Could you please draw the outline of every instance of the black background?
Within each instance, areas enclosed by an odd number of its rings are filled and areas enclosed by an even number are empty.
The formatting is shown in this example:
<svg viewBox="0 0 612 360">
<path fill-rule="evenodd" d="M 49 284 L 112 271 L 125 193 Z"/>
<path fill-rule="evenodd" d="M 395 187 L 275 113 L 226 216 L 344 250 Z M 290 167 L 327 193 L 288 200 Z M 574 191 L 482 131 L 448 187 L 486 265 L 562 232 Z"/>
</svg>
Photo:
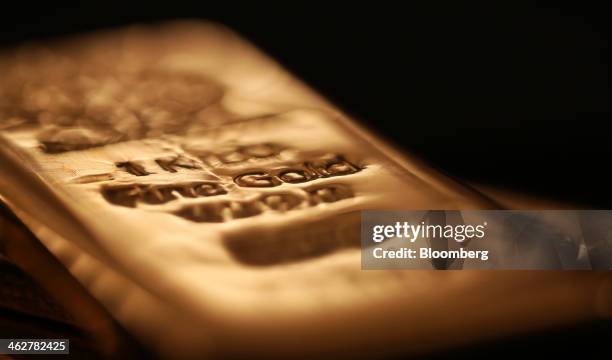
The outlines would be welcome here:
<svg viewBox="0 0 612 360">
<path fill-rule="evenodd" d="M 612 109 L 610 34 L 612 22 L 604 6 L 584 5 L 565 6 L 534 4 L 506 6 L 493 2 L 467 6 L 438 3 L 416 7 L 397 2 L 286 2 L 282 4 L 254 2 L 189 2 L 166 1 L 162 3 L 89 2 L 78 5 L 53 2 L 37 3 L 2 2 L 0 13 L 0 46 L 11 46 L 27 40 L 37 40 L 137 22 L 155 22 L 179 18 L 204 18 L 226 24 L 254 43 L 347 112 L 407 151 L 415 153 L 449 174 L 466 180 L 482 182 L 593 207 L 612 208 L 612 192 L 610 188 L 610 120 Z M 441 358 L 484 356 L 511 358 L 534 355 L 534 351 L 556 356 L 572 353 L 590 357 L 609 353 L 605 342 L 597 338 L 611 331 L 610 322 L 600 325 L 589 324 L 532 336 L 524 336 L 502 342 L 440 354 Z"/>
<path fill-rule="evenodd" d="M 467 6 L 436 3 L 426 7 L 413 7 L 397 2 L 353 3 L 311 2 L 288 2 L 284 4 L 245 2 L 192 2 L 136 3 L 90 2 L 78 5 L 49 2 L 42 4 L 10 2 L 18 9 L 9 8 L 6 2 L 0 16 L 0 45 L 9 46 L 29 39 L 41 39 L 137 22 L 154 22 L 178 18 L 202 18 L 224 23 L 253 42 L 346 111 L 404 149 L 418 155 L 449 174 L 461 178 L 509 188 L 582 205 L 603 208 L 612 208 L 612 193 L 609 189 L 610 119 L 612 108 L 610 37 L 611 23 L 604 6 L 493 5 L 488 3 Z"/>
</svg>

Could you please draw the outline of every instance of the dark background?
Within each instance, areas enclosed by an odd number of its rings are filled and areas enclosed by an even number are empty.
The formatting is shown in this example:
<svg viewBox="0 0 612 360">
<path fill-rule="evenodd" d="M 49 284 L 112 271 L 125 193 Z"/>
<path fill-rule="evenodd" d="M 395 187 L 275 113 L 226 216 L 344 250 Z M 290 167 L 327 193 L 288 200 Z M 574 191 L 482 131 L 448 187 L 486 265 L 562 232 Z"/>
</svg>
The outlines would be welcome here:
<svg viewBox="0 0 612 360">
<path fill-rule="evenodd" d="M 254 43 L 347 112 L 407 151 L 415 153 L 453 176 L 594 207 L 612 208 L 612 192 L 610 188 L 610 121 L 612 109 L 610 34 L 612 23 L 604 6 L 587 5 L 566 7 L 536 4 L 504 6 L 491 2 L 480 5 L 461 6 L 438 3 L 415 8 L 399 2 L 347 3 L 318 2 L 252 3 L 179 2 L 167 1 L 163 3 L 89 2 L 79 5 L 54 3 L 13 2 L 0 8 L 0 46 L 11 46 L 27 40 L 38 40 L 137 22 L 154 22 L 179 18 L 205 18 L 226 24 Z M 595 357 L 610 353 L 604 337 L 612 333 L 611 323 L 584 324 L 441 353 L 433 358 L 477 357 L 518 358 L 537 355 Z"/>
<path fill-rule="evenodd" d="M 289 2 L 285 4 L 238 2 L 190 2 L 139 3 L 106 1 L 72 5 L 49 2 L 42 4 L 10 2 L 18 9 L 4 8 L 0 16 L 0 45 L 7 46 L 31 39 L 41 39 L 137 22 L 153 22 L 179 18 L 207 18 L 226 24 L 256 44 L 343 109 L 404 149 L 420 156 L 451 175 L 468 180 L 482 182 L 588 206 L 612 208 L 612 192 L 609 185 L 610 119 L 612 108 L 610 37 L 611 22 L 604 6 L 494 5 L 490 4 L 461 6 L 438 3 L 425 7 L 409 7 L 398 2 L 350 3 L 312 2 Z"/>
</svg>

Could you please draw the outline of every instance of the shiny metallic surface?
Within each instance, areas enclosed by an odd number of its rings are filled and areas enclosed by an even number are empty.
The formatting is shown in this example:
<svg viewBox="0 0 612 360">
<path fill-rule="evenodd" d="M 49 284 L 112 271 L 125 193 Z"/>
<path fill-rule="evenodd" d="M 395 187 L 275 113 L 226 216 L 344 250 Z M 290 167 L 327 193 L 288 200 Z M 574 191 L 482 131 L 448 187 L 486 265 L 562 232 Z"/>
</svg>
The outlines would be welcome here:
<svg viewBox="0 0 612 360">
<path fill-rule="evenodd" d="M 0 122 L 1 194 L 10 207 L 83 286 L 131 333 L 161 356 L 205 354 L 212 356 L 345 356 L 397 352 L 414 353 L 595 316 L 604 273 L 507 272 L 365 271 L 360 270 L 359 231 L 360 211 L 378 209 L 487 209 L 503 207 L 501 202 L 446 177 L 406 153 L 401 154 L 341 112 L 229 30 L 214 24 L 184 22 L 109 31 L 48 44 L 26 46 L 3 53 L 0 59 Z"/>
</svg>

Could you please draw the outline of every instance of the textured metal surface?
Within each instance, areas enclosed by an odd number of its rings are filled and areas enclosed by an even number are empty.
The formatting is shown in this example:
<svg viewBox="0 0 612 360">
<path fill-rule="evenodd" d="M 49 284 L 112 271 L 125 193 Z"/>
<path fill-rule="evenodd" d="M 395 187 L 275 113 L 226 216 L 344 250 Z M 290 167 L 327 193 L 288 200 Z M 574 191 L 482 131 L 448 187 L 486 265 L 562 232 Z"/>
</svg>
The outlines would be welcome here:
<svg viewBox="0 0 612 360">
<path fill-rule="evenodd" d="M 149 28 L 130 28 L 50 44 L 26 46 L 3 54 L 0 63 L 1 156 L 5 175 L 0 180 L 3 198 L 39 239 L 115 318 L 152 349 L 164 355 L 260 356 L 335 355 L 392 351 L 417 352 L 596 315 L 602 273 L 575 280 L 582 275 L 549 273 L 523 274 L 438 273 L 423 271 L 360 271 L 359 212 L 366 209 L 485 209 L 500 206 L 488 197 L 443 176 L 408 155 L 401 154 L 365 130 L 227 29 L 207 24 L 181 23 Z M 465 336 L 445 336 L 461 331 Z M 537 293 L 523 293 L 526 287 Z"/>
</svg>

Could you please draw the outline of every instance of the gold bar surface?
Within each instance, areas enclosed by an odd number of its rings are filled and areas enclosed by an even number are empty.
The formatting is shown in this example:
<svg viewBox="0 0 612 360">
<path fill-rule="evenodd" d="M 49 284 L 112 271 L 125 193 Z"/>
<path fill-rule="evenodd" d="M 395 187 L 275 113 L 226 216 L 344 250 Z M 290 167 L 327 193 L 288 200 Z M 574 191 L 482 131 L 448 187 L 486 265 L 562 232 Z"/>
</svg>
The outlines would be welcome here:
<svg viewBox="0 0 612 360">
<path fill-rule="evenodd" d="M 485 195 L 444 176 L 408 154 L 402 154 L 372 134 L 226 28 L 211 23 L 179 22 L 147 27 L 138 26 L 4 51 L 0 56 L 0 122 L 1 196 L 38 238 L 129 332 L 163 356 L 206 354 L 213 356 L 332 356 L 397 352 L 415 353 L 489 337 L 592 317 L 601 311 L 602 274 L 504 272 L 364 271 L 360 269 L 359 227 L 361 209 L 486 209 L 500 206 Z"/>
</svg>

